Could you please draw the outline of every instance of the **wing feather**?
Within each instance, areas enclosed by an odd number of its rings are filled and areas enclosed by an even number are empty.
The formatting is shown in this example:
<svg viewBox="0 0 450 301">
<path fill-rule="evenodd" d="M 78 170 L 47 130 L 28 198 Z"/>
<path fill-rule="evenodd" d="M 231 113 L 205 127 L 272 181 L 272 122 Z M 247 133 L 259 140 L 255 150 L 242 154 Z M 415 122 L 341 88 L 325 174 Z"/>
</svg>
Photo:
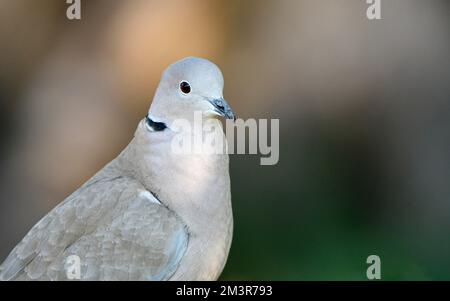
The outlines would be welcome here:
<svg viewBox="0 0 450 301">
<path fill-rule="evenodd" d="M 120 177 L 100 179 L 94 178 L 69 197 L 39 221 L 13 250 L 0 267 L 0 280 L 67 280 L 65 267 L 66 259 L 71 255 L 79 255 L 81 262 L 81 280 L 167 280 L 174 273 L 187 247 L 188 233 L 183 223 L 171 210 L 148 198 L 150 194 L 137 182 L 129 178 Z"/>
</svg>

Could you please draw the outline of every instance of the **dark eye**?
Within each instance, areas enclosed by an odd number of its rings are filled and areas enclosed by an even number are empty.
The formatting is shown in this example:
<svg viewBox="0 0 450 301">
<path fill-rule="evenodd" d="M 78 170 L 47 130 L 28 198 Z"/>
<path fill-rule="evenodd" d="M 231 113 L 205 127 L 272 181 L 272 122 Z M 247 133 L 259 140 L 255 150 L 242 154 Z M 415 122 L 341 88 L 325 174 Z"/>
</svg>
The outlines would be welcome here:
<svg viewBox="0 0 450 301">
<path fill-rule="evenodd" d="M 184 81 L 182 83 L 181 81 L 180 87 L 181 91 L 186 94 L 188 94 L 192 91 L 191 90 L 190 84 Z"/>
</svg>

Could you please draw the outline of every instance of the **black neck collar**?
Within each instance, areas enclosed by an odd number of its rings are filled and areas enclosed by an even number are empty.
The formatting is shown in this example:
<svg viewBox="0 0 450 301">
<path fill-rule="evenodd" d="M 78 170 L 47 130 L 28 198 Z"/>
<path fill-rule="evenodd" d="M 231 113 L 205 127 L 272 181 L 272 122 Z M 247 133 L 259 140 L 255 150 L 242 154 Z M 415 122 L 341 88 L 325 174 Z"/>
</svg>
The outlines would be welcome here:
<svg viewBox="0 0 450 301">
<path fill-rule="evenodd" d="M 146 124 L 154 131 L 158 132 L 160 131 L 164 131 L 167 127 L 165 123 L 159 122 L 154 122 L 147 114 L 146 119 Z"/>
</svg>

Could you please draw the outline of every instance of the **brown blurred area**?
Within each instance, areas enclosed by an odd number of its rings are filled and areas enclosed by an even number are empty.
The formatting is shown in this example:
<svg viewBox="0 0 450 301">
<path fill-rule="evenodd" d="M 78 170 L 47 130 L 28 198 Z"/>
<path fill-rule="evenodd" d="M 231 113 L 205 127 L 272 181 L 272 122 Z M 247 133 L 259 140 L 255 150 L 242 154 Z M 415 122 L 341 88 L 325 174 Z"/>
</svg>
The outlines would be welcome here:
<svg viewBox="0 0 450 301">
<path fill-rule="evenodd" d="M 390 279 L 450 279 L 450 48 L 450 2 L 442 0 L 382 0 L 382 21 L 369 21 L 366 16 L 367 3 L 359 0 L 254 0 L 242 1 L 178 0 L 82 1 L 82 21 L 69 21 L 64 13 L 67 7 L 64 0 L 0 0 L 0 164 L 0 261 L 39 219 L 119 153 L 131 139 L 137 123 L 146 114 L 162 71 L 171 63 L 186 56 L 205 57 L 217 63 L 225 75 L 225 96 L 241 118 L 280 118 L 280 164 L 270 167 L 260 166 L 255 156 L 232 156 L 231 167 L 236 226 L 235 239 L 223 279 L 364 279 L 366 256 L 378 252 L 386 264 L 386 277 Z"/>
</svg>

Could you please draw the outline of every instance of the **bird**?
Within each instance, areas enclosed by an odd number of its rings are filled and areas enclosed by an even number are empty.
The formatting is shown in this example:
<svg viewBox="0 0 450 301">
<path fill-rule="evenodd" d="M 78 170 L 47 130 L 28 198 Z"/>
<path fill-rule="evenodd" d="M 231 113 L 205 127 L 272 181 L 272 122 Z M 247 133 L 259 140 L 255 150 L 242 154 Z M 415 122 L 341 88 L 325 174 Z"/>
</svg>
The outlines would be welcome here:
<svg viewBox="0 0 450 301">
<path fill-rule="evenodd" d="M 194 122 L 195 112 L 201 112 L 201 120 L 219 126 L 221 131 L 214 134 L 218 140 L 225 139 L 222 124 L 223 119 L 237 120 L 235 114 L 223 96 L 224 78 L 218 66 L 205 58 L 187 57 L 170 65 L 163 73 L 147 115 L 139 122 L 133 138 L 120 154 L 40 220 L 11 252 L 0 267 L 0 281 L 59 281 L 72 280 L 67 270 L 67 259 L 76 256 L 79 260 L 79 274 L 75 280 L 98 281 L 110 281 L 217 280 L 222 272 L 229 254 L 233 233 L 233 220 L 229 166 L 229 158 L 226 152 L 208 153 L 197 152 L 173 153 L 173 139 L 184 130 L 173 126 L 179 120 Z"/>
</svg>

